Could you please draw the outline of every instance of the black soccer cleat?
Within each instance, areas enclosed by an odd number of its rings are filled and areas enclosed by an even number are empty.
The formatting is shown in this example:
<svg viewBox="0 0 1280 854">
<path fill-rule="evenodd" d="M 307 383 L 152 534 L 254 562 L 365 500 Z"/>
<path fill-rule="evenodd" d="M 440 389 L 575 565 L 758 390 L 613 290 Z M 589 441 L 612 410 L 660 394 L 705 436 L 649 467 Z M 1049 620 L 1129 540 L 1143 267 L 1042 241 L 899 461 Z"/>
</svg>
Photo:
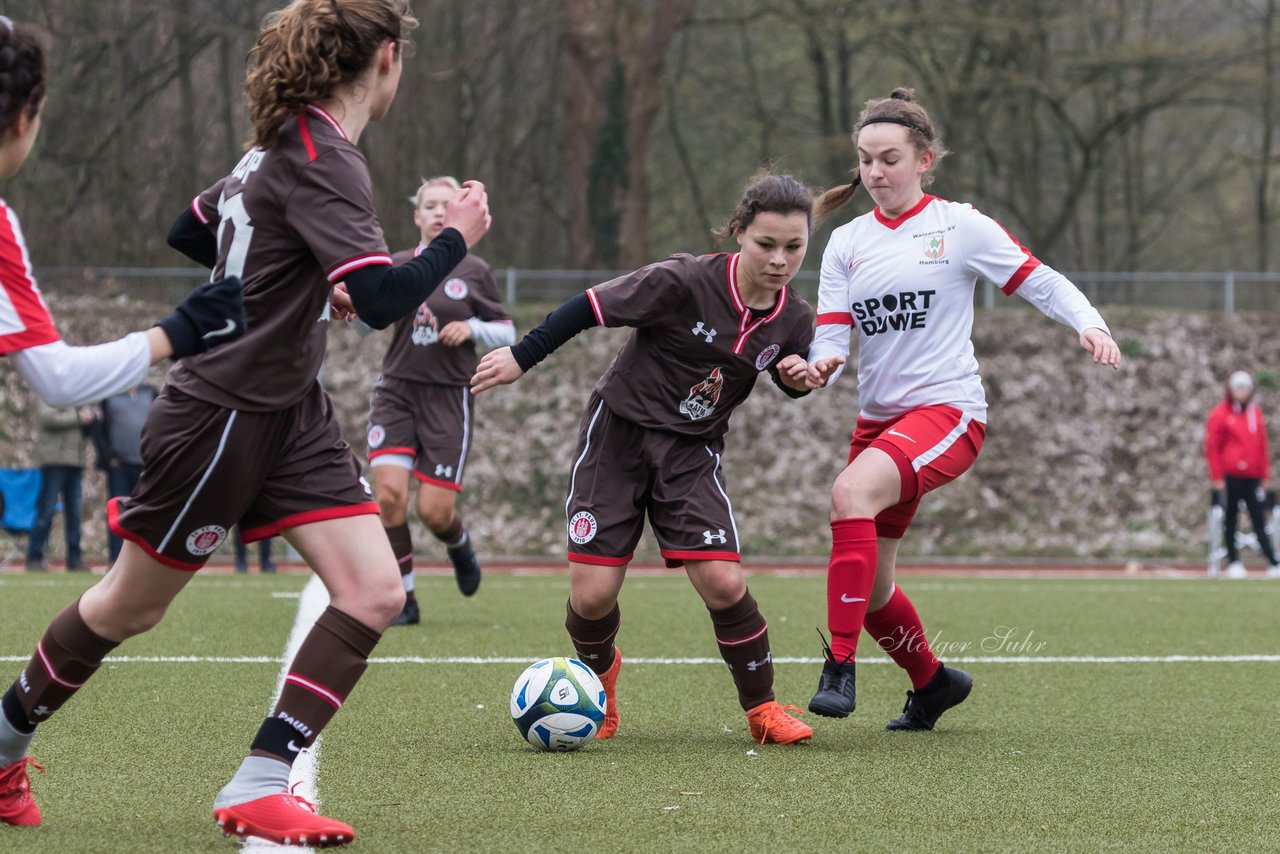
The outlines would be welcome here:
<svg viewBox="0 0 1280 854">
<path fill-rule="evenodd" d="M 481 578 L 481 569 L 468 532 L 464 536 L 463 543 L 447 549 L 448 556 L 453 565 L 457 584 L 459 589 L 464 596 L 473 596 L 480 586 Z"/>
<path fill-rule="evenodd" d="M 843 660 L 838 660 L 823 636 L 824 659 L 823 668 L 817 692 L 808 703 L 809 712 L 827 717 L 844 718 L 853 712 L 856 707 L 855 663 L 851 654 Z"/>
<path fill-rule="evenodd" d="M 416 599 L 408 599 L 401 614 L 395 620 L 392 625 L 396 626 L 413 625 L 417 625 L 421 622 L 419 605 Z"/>
<path fill-rule="evenodd" d="M 890 731 L 905 730 L 932 730 L 942 713 L 964 701 L 972 690 L 972 678 L 964 671 L 940 665 L 937 672 L 926 687 L 918 691 L 908 691 L 902 715 L 890 721 L 885 728 Z"/>
</svg>

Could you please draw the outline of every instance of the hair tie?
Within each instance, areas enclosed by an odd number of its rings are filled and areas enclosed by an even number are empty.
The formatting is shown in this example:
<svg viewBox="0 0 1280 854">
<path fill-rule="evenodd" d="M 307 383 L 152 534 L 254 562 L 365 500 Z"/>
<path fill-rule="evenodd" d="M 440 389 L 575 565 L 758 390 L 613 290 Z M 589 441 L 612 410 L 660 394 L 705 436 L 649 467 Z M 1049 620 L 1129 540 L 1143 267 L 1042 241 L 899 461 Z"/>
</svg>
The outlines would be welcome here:
<svg viewBox="0 0 1280 854">
<path fill-rule="evenodd" d="M 868 119 L 861 123 L 860 128 L 873 124 L 880 123 L 891 123 L 900 125 L 924 133 L 924 129 L 920 127 L 915 123 L 907 119 L 895 117 L 875 117 Z"/>
</svg>

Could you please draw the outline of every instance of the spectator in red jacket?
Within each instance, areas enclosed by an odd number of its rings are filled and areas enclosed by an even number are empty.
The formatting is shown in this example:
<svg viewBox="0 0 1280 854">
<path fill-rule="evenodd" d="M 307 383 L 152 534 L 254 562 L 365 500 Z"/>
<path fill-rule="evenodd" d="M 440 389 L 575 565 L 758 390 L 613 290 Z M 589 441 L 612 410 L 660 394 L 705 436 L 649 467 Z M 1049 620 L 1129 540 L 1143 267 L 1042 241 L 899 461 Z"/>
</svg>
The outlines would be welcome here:
<svg viewBox="0 0 1280 854">
<path fill-rule="evenodd" d="M 1245 502 L 1261 549 L 1270 564 L 1269 577 L 1280 577 L 1280 569 L 1271 540 L 1265 529 L 1266 493 L 1270 478 L 1269 449 L 1263 413 L 1253 400 L 1255 383 L 1246 371 L 1235 371 L 1228 379 L 1225 399 L 1212 409 L 1207 419 L 1205 452 L 1215 502 L 1223 505 L 1225 510 L 1224 537 L 1228 563 L 1227 574 L 1228 578 L 1245 578 L 1247 572 L 1238 555 L 1235 540 L 1240 500 Z"/>
</svg>

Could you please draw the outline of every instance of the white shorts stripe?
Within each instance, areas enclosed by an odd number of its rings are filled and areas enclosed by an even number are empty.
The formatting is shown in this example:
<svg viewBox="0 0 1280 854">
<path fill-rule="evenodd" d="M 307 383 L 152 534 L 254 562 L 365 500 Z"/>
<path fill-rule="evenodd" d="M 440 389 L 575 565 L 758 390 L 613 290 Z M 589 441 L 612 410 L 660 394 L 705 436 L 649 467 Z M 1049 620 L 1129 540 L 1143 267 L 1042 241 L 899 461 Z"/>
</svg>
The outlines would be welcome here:
<svg viewBox="0 0 1280 854">
<path fill-rule="evenodd" d="M 913 469 L 918 472 L 943 454 L 962 436 L 966 433 L 973 416 L 964 411 L 957 425 L 940 441 L 912 461 Z"/>
<path fill-rule="evenodd" d="M 471 422 L 471 405 L 469 388 L 463 387 L 461 391 L 462 398 L 463 428 L 462 445 L 459 459 L 455 471 L 454 482 L 461 485 L 465 463 L 469 449 Z"/>
<path fill-rule="evenodd" d="M 586 432 L 583 450 L 575 462 L 571 474 L 571 479 L 565 505 L 565 515 L 567 520 L 569 516 L 570 506 L 574 493 L 576 482 L 576 474 L 580 465 L 590 449 L 592 431 L 596 422 L 604 407 L 603 400 L 598 405 L 589 422 Z"/>
<path fill-rule="evenodd" d="M 739 537 L 735 519 L 731 502 L 727 494 L 721 485 L 717 476 L 719 472 L 721 459 L 720 455 L 715 453 L 708 447 L 704 446 L 705 450 L 715 459 L 715 466 L 713 470 L 712 477 L 717 489 L 725 500 L 734 537 L 734 542 L 733 551 L 741 553 Z"/>
<path fill-rule="evenodd" d="M 211 475 L 226 446 L 227 440 L 237 415 L 237 410 L 232 410 L 219 442 L 215 454 L 196 487 L 188 498 L 186 503 L 157 549 L 158 552 L 163 552 L 205 484 Z"/>
</svg>

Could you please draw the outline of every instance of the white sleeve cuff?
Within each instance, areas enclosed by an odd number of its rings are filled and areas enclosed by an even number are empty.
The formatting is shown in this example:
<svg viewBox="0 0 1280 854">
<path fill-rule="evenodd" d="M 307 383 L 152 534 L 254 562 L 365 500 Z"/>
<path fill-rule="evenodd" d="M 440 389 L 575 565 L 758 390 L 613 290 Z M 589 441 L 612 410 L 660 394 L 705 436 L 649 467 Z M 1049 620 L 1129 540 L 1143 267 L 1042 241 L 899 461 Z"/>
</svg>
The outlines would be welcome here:
<svg viewBox="0 0 1280 854">
<path fill-rule="evenodd" d="M 473 338 L 477 344 L 490 348 L 506 346 L 512 346 L 515 342 L 515 327 L 513 322 L 509 320 L 483 321 L 473 316 L 466 321 L 472 332 Z"/>
<path fill-rule="evenodd" d="M 150 345 L 145 332 L 134 332 L 116 341 L 92 346 L 72 347 L 61 341 L 30 348 L 11 355 L 18 372 L 46 404 L 56 407 L 81 406 L 129 390 L 143 381 L 151 364 Z"/>
</svg>

